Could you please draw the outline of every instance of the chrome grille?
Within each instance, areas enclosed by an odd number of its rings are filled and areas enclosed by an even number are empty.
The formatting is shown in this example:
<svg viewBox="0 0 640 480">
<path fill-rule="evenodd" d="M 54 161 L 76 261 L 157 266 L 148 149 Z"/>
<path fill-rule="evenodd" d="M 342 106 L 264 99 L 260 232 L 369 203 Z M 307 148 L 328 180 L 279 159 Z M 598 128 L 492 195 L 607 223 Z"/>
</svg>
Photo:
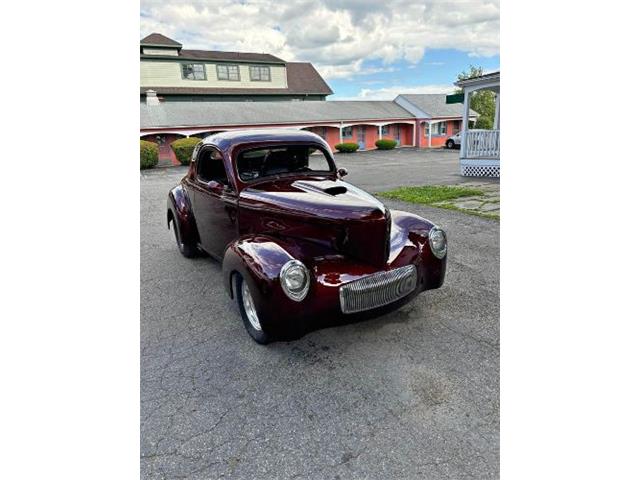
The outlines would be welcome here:
<svg viewBox="0 0 640 480">
<path fill-rule="evenodd" d="M 349 283 L 340 287 L 340 305 L 343 313 L 354 313 L 383 306 L 405 297 L 415 289 L 417 284 L 417 270 L 414 264 L 388 271 L 377 273 Z"/>
</svg>

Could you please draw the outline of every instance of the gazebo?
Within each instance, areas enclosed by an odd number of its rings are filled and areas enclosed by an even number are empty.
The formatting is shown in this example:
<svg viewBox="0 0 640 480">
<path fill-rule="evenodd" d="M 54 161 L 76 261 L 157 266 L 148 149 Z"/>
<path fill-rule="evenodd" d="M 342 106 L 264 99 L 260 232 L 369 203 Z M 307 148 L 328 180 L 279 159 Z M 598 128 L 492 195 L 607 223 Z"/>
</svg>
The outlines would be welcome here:
<svg viewBox="0 0 640 480">
<path fill-rule="evenodd" d="M 500 177 L 500 71 L 459 81 L 454 84 L 463 90 L 464 102 L 460 156 L 460 168 L 462 176 L 477 176 Z M 489 130 L 473 129 L 468 129 L 471 94 L 481 90 L 489 90 L 496 93 L 496 108 L 493 129 Z"/>
</svg>

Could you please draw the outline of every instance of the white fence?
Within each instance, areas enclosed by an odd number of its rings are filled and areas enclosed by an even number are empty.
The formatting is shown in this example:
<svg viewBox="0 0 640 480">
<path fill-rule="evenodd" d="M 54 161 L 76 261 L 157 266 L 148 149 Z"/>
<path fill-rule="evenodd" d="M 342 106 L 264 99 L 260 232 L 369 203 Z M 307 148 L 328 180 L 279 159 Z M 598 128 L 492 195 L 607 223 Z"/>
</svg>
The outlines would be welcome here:
<svg viewBox="0 0 640 480">
<path fill-rule="evenodd" d="M 500 130 L 467 130 L 465 133 L 465 149 L 463 153 L 464 158 L 491 158 L 500 159 Z"/>
</svg>

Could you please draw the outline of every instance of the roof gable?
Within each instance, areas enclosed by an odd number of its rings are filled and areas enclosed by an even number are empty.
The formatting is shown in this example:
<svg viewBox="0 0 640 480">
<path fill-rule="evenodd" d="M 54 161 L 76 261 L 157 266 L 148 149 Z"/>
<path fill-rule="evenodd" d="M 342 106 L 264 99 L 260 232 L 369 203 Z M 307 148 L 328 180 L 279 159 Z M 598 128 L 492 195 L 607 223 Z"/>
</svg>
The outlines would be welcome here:
<svg viewBox="0 0 640 480">
<path fill-rule="evenodd" d="M 287 71 L 287 81 L 288 89 L 293 93 L 309 93 L 329 95 L 334 93 L 322 77 L 317 71 L 311 63 L 293 62 L 286 63 Z"/>
<path fill-rule="evenodd" d="M 463 104 L 446 104 L 446 94 L 401 94 L 395 99 L 396 103 L 399 99 L 403 99 L 425 114 L 427 118 L 461 117 L 463 114 Z M 470 109 L 470 115 L 477 116 L 477 112 Z M 416 114 L 415 110 L 413 113 Z"/>
<path fill-rule="evenodd" d="M 182 44 L 159 33 L 152 33 L 140 40 L 140 45 L 155 46 L 178 47 L 182 47 Z"/>
</svg>

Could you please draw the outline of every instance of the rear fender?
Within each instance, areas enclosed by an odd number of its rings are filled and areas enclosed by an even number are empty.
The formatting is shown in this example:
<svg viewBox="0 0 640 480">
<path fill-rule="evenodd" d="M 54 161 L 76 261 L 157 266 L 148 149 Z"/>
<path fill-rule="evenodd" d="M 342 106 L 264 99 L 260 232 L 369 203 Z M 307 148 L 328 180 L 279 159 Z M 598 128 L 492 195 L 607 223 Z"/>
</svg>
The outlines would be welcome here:
<svg viewBox="0 0 640 480">
<path fill-rule="evenodd" d="M 179 232 L 182 243 L 189 245 L 197 245 L 200 241 L 191 204 L 188 196 L 182 185 L 178 185 L 169 192 L 167 203 L 167 225 L 170 229 L 170 222 L 173 217 Z"/>
</svg>

